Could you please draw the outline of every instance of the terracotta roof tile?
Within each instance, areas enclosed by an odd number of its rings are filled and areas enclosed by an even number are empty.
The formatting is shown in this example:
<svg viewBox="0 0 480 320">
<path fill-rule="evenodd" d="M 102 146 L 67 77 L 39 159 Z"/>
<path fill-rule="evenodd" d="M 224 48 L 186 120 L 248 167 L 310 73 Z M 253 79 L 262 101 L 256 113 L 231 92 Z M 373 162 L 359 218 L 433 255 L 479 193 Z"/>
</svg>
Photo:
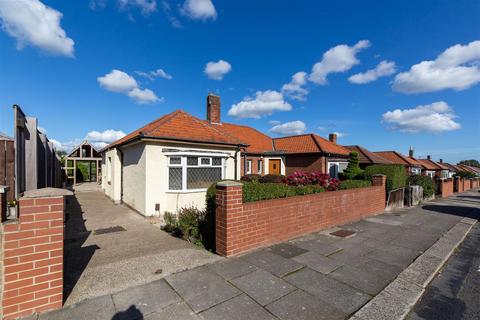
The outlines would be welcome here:
<svg viewBox="0 0 480 320">
<path fill-rule="evenodd" d="M 343 146 L 346 148 L 351 151 L 355 151 L 357 152 L 359 156 L 359 160 L 360 164 L 392 164 L 391 160 L 386 159 L 381 156 L 370 151 L 362 147 L 357 145 L 352 145 L 354 146 Z"/>
<path fill-rule="evenodd" d="M 272 138 L 255 129 L 251 127 L 239 125 L 228 123 L 222 123 L 221 128 L 232 136 L 233 136 L 249 145 L 246 149 L 246 152 L 251 153 L 258 153 L 269 152 L 273 151 L 273 143 Z"/>
<path fill-rule="evenodd" d="M 349 155 L 349 150 L 337 144 L 331 142 L 317 135 L 313 134 L 306 134 L 304 135 L 292 136 L 277 138 L 273 138 L 274 146 L 276 151 L 283 151 L 287 153 L 326 153 L 340 155 Z"/>
<path fill-rule="evenodd" d="M 406 158 L 406 157 L 395 151 L 380 151 L 376 152 L 373 152 L 373 153 L 382 157 L 388 160 L 392 163 L 394 164 L 411 165 L 411 164 Z"/>
<path fill-rule="evenodd" d="M 441 166 L 440 168 L 437 163 L 431 160 L 425 159 L 417 159 L 419 163 L 420 162 L 423 165 L 426 170 L 441 170 Z"/>
<path fill-rule="evenodd" d="M 212 124 L 205 120 L 199 119 L 181 110 L 178 110 L 161 117 L 139 129 L 134 131 L 123 138 L 118 140 L 107 147 L 108 148 L 117 145 L 140 136 L 147 137 L 168 139 L 212 143 L 216 143 L 236 145 L 241 145 L 246 143 L 233 136 L 221 128 L 222 125 Z"/>
</svg>

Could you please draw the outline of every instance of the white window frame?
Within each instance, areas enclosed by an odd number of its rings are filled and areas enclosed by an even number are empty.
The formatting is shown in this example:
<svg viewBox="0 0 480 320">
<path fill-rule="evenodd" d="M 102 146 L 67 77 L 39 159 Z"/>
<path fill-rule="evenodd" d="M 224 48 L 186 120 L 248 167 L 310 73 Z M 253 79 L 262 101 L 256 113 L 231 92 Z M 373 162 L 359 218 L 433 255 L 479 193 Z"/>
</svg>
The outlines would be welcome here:
<svg viewBox="0 0 480 320">
<path fill-rule="evenodd" d="M 327 170 L 327 174 L 331 175 L 330 174 L 330 167 L 335 166 L 337 167 L 336 177 L 331 177 L 338 179 L 338 174 L 343 172 L 343 170 L 345 170 L 340 168 L 340 164 L 347 164 L 348 167 L 348 162 L 344 161 L 334 161 L 332 162 L 328 161 L 327 164 L 328 162 Z"/>
<path fill-rule="evenodd" d="M 426 172 L 426 176 L 431 177 L 429 178 L 434 178 L 435 176 L 435 171 L 433 171 L 427 170 Z"/>
<path fill-rule="evenodd" d="M 258 174 L 262 174 L 263 165 L 263 161 L 264 160 L 261 159 L 257 160 L 257 172 Z"/>
<path fill-rule="evenodd" d="M 251 174 L 252 172 L 252 160 L 250 159 L 251 160 L 247 160 L 246 174 Z"/>
<path fill-rule="evenodd" d="M 112 158 L 113 157 L 109 156 L 107 158 L 107 183 L 109 184 L 111 183 L 112 175 Z M 75 175 L 75 172 L 74 173 Z"/>
<path fill-rule="evenodd" d="M 165 153 L 168 159 L 167 163 L 166 184 L 167 184 L 166 189 L 168 193 L 185 193 L 204 192 L 209 188 L 191 189 L 187 189 L 187 167 L 200 167 L 204 168 L 206 167 L 221 168 L 221 180 L 225 179 L 226 165 L 226 158 L 229 156 L 226 154 L 215 154 L 193 153 L 179 153 L 176 152 L 172 153 Z M 169 168 L 182 168 L 182 189 L 174 190 L 170 189 L 169 176 Z M 198 157 L 197 165 L 187 165 L 187 157 Z M 181 164 L 171 164 L 169 159 L 178 157 L 181 158 Z M 210 165 L 201 165 L 201 158 L 210 158 Z M 221 165 L 213 165 L 213 158 L 221 158 Z"/>
<path fill-rule="evenodd" d="M 417 167 L 412 167 L 411 170 L 411 174 L 413 175 L 417 175 L 421 174 L 421 169 Z"/>
</svg>

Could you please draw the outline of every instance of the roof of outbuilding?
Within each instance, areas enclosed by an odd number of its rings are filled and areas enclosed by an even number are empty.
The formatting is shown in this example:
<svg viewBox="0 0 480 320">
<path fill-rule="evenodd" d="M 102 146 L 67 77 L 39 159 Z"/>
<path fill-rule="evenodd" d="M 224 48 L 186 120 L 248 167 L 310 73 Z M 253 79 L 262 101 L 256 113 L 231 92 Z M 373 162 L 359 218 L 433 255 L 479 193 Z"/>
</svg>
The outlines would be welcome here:
<svg viewBox="0 0 480 320">
<path fill-rule="evenodd" d="M 356 145 L 351 145 L 353 146 L 343 146 L 347 149 L 351 151 L 354 151 L 358 153 L 359 159 L 360 164 L 392 164 L 392 162 L 391 161 L 360 146 Z"/>
<path fill-rule="evenodd" d="M 247 126 L 239 125 L 228 123 L 222 123 L 221 125 L 222 129 L 238 139 L 244 141 L 249 146 L 244 150 L 248 153 L 261 153 L 274 151 L 272 138 L 261 132 L 251 127 Z"/>
<path fill-rule="evenodd" d="M 273 138 L 274 149 L 277 151 L 283 151 L 290 154 L 299 153 L 322 153 L 340 155 L 349 155 L 349 150 L 341 146 L 319 136 L 315 134 L 305 134 L 303 135 L 292 136 L 277 138 Z"/>
<path fill-rule="evenodd" d="M 106 147 L 106 149 L 125 143 L 136 138 L 155 138 L 169 140 L 175 140 L 217 144 L 240 145 L 247 145 L 247 143 L 234 136 L 222 128 L 222 125 L 216 124 L 212 124 L 208 121 L 199 119 L 189 114 L 182 110 L 178 110 L 161 117 L 146 125 L 134 131 Z"/>
</svg>

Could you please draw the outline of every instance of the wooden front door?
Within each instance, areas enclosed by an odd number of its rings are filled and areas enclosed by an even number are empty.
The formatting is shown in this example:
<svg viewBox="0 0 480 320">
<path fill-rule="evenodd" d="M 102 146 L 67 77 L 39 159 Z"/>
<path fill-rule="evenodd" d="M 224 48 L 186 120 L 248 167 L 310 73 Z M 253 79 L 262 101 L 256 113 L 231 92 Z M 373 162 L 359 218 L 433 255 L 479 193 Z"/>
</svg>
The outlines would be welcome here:
<svg viewBox="0 0 480 320">
<path fill-rule="evenodd" d="M 269 174 L 281 175 L 280 174 L 280 160 L 278 159 L 274 159 L 276 160 L 271 159 L 270 161 L 269 159 Z"/>
</svg>

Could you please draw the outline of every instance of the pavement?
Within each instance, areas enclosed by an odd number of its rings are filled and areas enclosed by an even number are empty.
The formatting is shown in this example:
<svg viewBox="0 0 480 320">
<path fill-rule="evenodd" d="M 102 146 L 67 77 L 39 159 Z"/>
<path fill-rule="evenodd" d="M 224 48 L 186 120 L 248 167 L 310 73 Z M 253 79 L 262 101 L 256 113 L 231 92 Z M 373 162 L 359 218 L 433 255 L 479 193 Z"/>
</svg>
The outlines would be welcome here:
<svg viewBox="0 0 480 320">
<path fill-rule="evenodd" d="M 192 268 L 221 259 L 220 257 L 183 240 L 171 236 L 154 225 L 134 211 L 123 205 L 116 205 L 103 194 L 95 184 L 83 184 L 75 189 L 75 196 L 67 197 L 67 214 L 65 248 L 65 297 L 67 306 L 84 300 L 118 292 L 127 288 L 154 281 L 173 273 Z"/>
<path fill-rule="evenodd" d="M 63 309 L 40 315 L 38 319 L 87 319 L 91 320 L 100 319 L 252 319 L 346 319 L 355 314 L 356 319 L 367 319 L 356 315 L 366 308 L 380 296 L 385 294 L 392 299 L 409 293 L 398 284 L 402 276 L 411 277 L 406 271 L 429 252 L 436 257 L 447 256 L 456 245 L 461 232 L 465 235 L 476 221 L 468 218 L 468 228 L 464 217 L 478 218 L 479 193 L 472 191 L 446 199 L 429 202 L 422 206 L 387 213 L 324 231 L 310 234 L 287 242 L 249 253 L 239 257 L 226 259 L 170 275 L 162 279 L 115 293 L 82 302 Z M 339 230 L 353 231 L 353 235 L 345 238 L 333 236 L 331 232 Z M 377 305 L 374 309 L 381 309 L 387 302 L 382 305 Z M 450 244 L 449 250 L 445 249 L 444 244 Z M 430 280 L 423 278 L 423 283 Z"/>
<path fill-rule="evenodd" d="M 421 300 L 417 303 L 412 311 L 407 318 L 411 320 L 422 319 L 434 319 L 438 320 L 457 319 L 464 319 L 469 320 L 480 319 L 480 225 L 476 224 L 456 253 L 449 260 L 444 267 L 427 288 L 425 293 Z"/>
</svg>

